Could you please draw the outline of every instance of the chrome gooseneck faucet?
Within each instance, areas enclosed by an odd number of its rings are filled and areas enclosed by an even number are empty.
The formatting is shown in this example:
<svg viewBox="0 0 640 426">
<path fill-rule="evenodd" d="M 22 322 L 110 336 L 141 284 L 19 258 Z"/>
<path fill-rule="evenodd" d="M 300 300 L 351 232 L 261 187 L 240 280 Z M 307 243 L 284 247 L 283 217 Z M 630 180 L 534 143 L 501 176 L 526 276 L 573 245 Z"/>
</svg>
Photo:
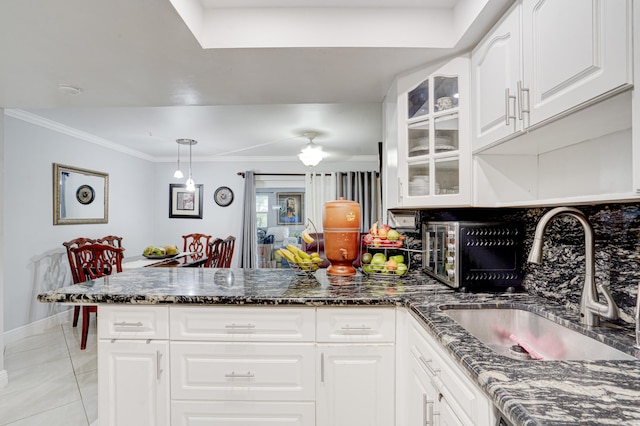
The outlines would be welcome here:
<svg viewBox="0 0 640 426">
<path fill-rule="evenodd" d="M 606 305 L 598 301 L 598 294 L 595 283 L 595 265 L 594 258 L 595 250 L 593 229 L 586 216 L 580 210 L 570 207 L 558 207 L 549 211 L 541 218 L 536 227 L 533 244 L 527 260 L 531 263 L 541 264 L 542 260 L 543 237 L 545 229 L 552 218 L 558 215 L 569 215 L 577 219 L 584 229 L 585 243 L 585 279 L 580 302 L 580 311 L 581 323 L 590 326 L 598 326 L 600 321 L 600 317 L 614 320 L 618 318 L 618 308 L 607 288 L 602 285 L 598 286 L 606 301 Z"/>
</svg>

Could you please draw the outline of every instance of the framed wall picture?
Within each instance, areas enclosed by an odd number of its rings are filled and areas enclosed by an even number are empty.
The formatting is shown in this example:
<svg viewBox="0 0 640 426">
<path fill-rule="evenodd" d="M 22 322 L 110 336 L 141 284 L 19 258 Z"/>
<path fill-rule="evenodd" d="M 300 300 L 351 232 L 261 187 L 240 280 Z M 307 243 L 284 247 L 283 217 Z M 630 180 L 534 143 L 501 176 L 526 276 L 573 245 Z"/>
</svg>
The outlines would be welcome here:
<svg viewBox="0 0 640 426">
<path fill-rule="evenodd" d="M 304 193 L 296 192 L 297 193 L 289 192 L 284 193 L 277 193 L 276 195 L 279 208 L 277 222 L 278 225 L 302 225 L 304 222 Z"/>
<path fill-rule="evenodd" d="M 53 163 L 53 214 L 53 225 L 80 224 L 89 224 L 108 223 L 108 201 L 109 177 L 106 173 Z"/>
<path fill-rule="evenodd" d="M 199 184 L 195 185 L 195 191 L 188 191 L 185 184 L 170 184 L 169 204 L 169 218 L 195 218 L 202 219 L 203 191 L 203 185 Z"/>
</svg>

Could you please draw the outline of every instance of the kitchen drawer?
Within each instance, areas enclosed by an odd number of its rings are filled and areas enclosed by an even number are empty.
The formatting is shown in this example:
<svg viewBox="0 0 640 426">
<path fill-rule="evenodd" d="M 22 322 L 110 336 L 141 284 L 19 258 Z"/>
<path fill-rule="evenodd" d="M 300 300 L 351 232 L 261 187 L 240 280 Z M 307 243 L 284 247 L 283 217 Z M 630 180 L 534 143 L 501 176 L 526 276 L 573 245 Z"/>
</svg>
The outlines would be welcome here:
<svg viewBox="0 0 640 426">
<path fill-rule="evenodd" d="M 317 308 L 317 342 L 395 342 L 395 308 L 391 307 L 387 308 L 348 308 L 343 307 L 339 308 Z"/>
<path fill-rule="evenodd" d="M 243 343 L 171 342 L 170 354 L 171 364 L 171 399 L 208 400 L 311 400 L 315 400 L 315 345 L 311 343 Z"/>
<path fill-rule="evenodd" d="M 434 384 L 443 395 L 451 409 L 464 425 L 483 424 L 491 424 L 495 422 L 492 411 L 494 406 L 489 399 L 471 379 L 466 375 L 445 350 L 415 319 L 411 316 L 409 335 L 410 353 L 419 360 L 419 362 L 425 369 Z"/>
<path fill-rule="evenodd" d="M 169 339 L 169 323 L 168 325 L 169 314 L 167 306 L 146 306 L 124 305 L 99 305 L 98 310 L 99 320 L 97 321 L 98 333 L 98 338 L 103 339 Z"/>
<path fill-rule="evenodd" d="M 260 402 L 252 401 L 248 402 L 240 401 L 173 401 L 171 405 L 171 426 L 226 426 L 233 424 L 248 426 L 311 426 L 315 425 L 315 404 L 311 402 Z"/>
<path fill-rule="evenodd" d="M 171 330 L 170 334 L 172 340 L 245 342 L 271 342 L 282 341 L 313 342 L 315 338 L 315 308 L 265 307 L 214 307 L 170 307 L 171 323 Z"/>
</svg>

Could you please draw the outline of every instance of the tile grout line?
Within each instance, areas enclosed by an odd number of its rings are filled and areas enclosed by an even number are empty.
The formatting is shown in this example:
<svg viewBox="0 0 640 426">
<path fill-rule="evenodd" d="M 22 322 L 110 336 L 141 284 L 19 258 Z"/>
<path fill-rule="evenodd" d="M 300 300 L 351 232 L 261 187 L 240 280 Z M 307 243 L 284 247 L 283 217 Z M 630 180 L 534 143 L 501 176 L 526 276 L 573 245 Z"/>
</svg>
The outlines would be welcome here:
<svg viewBox="0 0 640 426">
<path fill-rule="evenodd" d="M 71 364 L 78 392 L 83 409 L 87 425 L 91 425 L 87 411 L 86 404 L 85 406 L 84 396 L 80 387 L 78 376 L 76 370 L 76 366 L 73 361 L 71 353 L 70 344 L 67 335 L 63 326 L 61 325 L 67 351 L 69 356 L 69 360 Z"/>
</svg>

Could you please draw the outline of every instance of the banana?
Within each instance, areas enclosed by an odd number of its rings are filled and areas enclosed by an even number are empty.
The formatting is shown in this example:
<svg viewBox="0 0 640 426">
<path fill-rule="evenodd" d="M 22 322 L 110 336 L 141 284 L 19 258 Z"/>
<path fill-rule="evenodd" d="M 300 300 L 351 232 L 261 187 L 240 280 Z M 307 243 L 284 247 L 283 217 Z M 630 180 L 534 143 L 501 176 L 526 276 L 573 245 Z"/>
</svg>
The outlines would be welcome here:
<svg viewBox="0 0 640 426">
<path fill-rule="evenodd" d="M 278 249 L 279 254 L 285 258 L 288 261 L 292 263 L 295 263 L 295 256 L 292 252 L 287 249 L 283 248 L 279 248 L 281 249 Z"/>
<path fill-rule="evenodd" d="M 315 241 L 313 237 L 309 233 L 307 228 L 305 228 L 302 232 L 301 236 L 304 242 L 308 244 L 310 244 L 314 242 Z"/>
<path fill-rule="evenodd" d="M 302 259 L 306 259 L 310 257 L 306 252 L 302 250 L 298 247 L 292 244 L 288 244 L 285 248 L 295 255 L 299 255 Z"/>
</svg>

